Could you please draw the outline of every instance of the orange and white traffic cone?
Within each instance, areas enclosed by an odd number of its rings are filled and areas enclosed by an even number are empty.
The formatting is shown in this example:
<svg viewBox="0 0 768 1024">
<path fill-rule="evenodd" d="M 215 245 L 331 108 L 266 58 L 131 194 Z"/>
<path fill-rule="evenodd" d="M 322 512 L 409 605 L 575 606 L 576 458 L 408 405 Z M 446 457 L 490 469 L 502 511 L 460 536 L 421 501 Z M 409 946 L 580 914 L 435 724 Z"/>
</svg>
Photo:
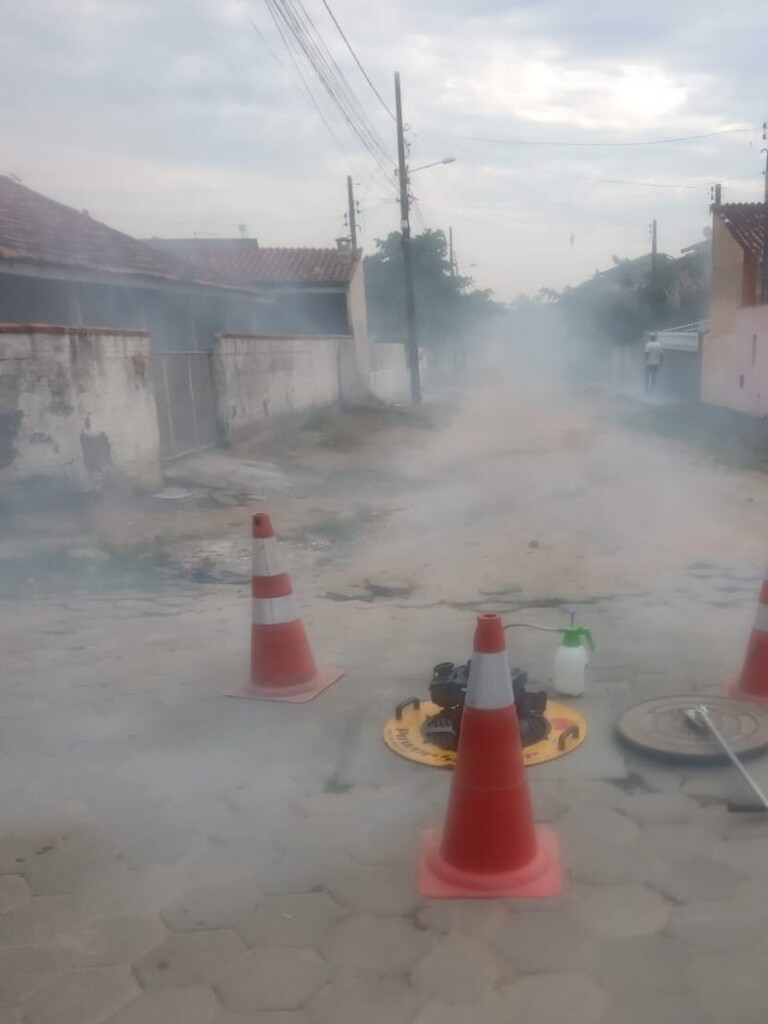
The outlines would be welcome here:
<svg viewBox="0 0 768 1024">
<path fill-rule="evenodd" d="M 553 830 L 535 827 L 525 773 L 520 734 L 501 618 L 495 614 L 483 614 L 478 617 L 454 774 L 444 830 L 428 830 L 423 836 L 417 890 L 426 897 L 544 897 L 557 895 L 562 884 L 558 836 Z"/>
<path fill-rule="evenodd" d="M 766 569 L 760 595 L 755 623 L 751 633 L 741 674 L 728 680 L 727 688 L 730 696 L 759 703 L 768 706 L 768 569 Z"/>
<path fill-rule="evenodd" d="M 283 571 L 278 545 L 269 515 L 260 513 L 253 516 L 252 525 L 253 549 L 251 653 L 250 679 L 244 688 L 225 694 L 229 696 L 301 703 L 309 701 L 344 675 L 342 670 L 334 668 L 318 669 L 302 622 L 298 613 L 289 576 Z"/>
</svg>

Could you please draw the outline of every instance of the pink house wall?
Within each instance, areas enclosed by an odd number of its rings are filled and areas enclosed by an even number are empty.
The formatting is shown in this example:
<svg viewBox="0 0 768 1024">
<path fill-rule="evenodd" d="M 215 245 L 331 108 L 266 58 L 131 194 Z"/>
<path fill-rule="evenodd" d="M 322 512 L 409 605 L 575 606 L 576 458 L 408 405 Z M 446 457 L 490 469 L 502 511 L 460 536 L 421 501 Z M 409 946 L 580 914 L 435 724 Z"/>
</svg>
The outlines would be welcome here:
<svg viewBox="0 0 768 1024">
<path fill-rule="evenodd" d="M 741 307 L 735 311 L 731 333 L 718 336 L 710 335 L 704 341 L 703 351 L 701 400 L 706 403 L 757 416 L 768 416 L 768 305 Z"/>
</svg>

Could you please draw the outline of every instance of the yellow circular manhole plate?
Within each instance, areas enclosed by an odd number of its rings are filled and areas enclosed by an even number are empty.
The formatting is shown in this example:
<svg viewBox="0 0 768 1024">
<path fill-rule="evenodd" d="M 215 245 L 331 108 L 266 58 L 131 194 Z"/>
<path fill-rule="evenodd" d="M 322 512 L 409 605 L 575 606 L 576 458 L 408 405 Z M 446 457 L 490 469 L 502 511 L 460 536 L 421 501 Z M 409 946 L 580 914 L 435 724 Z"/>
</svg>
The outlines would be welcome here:
<svg viewBox="0 0 768 1024">
<path fill-rule="evenodd" d="M 400 717 L 394 716 L 387 721 L 383 731 L 384 741 L 391 750 L 400 756 L 417 763 L 433 767 L 450 768 L 456 763 L 456 752 L 442 749 L 423 738 L 422 727 L 426 719 L 441 710 L 437 705 L 429 701 L 420 701 L 401 710 Z M 524 762 L 526 767 L 559 758 L 571 752 L 584 742 L 587 732 L 586 722 L 582 715 L 570 707 L 555 701 L 547 700 L 546 717 L 551 727 L 549 736 L 544 740 L 523 749 Z"/>
</svg>

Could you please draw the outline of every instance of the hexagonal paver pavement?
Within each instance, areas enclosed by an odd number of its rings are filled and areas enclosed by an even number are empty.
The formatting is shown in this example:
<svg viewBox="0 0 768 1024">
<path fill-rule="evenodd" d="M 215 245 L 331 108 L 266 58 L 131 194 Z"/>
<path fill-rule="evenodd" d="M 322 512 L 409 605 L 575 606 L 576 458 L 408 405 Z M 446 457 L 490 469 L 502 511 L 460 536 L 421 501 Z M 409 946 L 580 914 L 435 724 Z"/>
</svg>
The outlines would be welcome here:
<svg viewBox="0 0 768 1024">
<path fill-rule="evenodd" d="M 213 1024 L 311 1024 L 309 1017 L 302 1011 L 255 1011 L 240 1013 L 223 1008 Z"/>
<path fill-rule="evenodd" d="M 191 888 L 161 911 L 161 917 L 172 931 L 182 931 L 231 928 L 248 915 L 264 896 L 252 878 L 226 880 L 219 884 Z"/>
<path fill-rule="evenodd" d="M 667 934 L 655 934 L 623 939 L 613 939 L 602 942 L 592 964 L 591 976 L 609 993 L 624 996 L 634 996 L 642 1001 L 648 993 L 662 991 L 681 991 L 684 985 L 684 975 L 691 961 L 691 952 L 682 942 Z"/>
<path fill-rule="evenodd" d="M 242 1012 L 254 1010 L 293 1010 L 298 1008 L 326 982 L 329 967 L 316 951 L 311 949 L 254 949 L 224 972 L 216 982 L 215 989 L 228 1008 Z"/>
<path fill-rule="evenodd" d="M 416 918 L 420 926 L 446 934 L 453 931 L 489 938 L 499 934 L 507 920 L 506 908 L 499 901 L 480 899 L 431 900 L 417 913 Z"/>
<path fill-rule="evenodd" d="M 342 974 L 347 977 L 372 979 L 399 974 L 405 971 L 428 952 L 430 945 L 427 935 L 410 921 L 402 918 L 378 917 L 370 915 L 361 915 L 344 920 L 330 931 L 320 947 L 320 951 L 331 966 L 335 976 Z"/>
<path fill-rule="evenodd" d="M 15 875 L 0 876 L 0 912 L 5 912 L 25 903 L 33 897 L 28 884 L 21 876 Z"/>
<path fill-rule="evenodd" d="M 559 1021 L 566 1021 L 570 1024 L 600 1024 L 609 1004 L 609 997 L 588 975 L 580 973 L 533 974 L 522 978 L 503 990 L 503 998 L 508 1007 L 508 1020 L 529 1024 L 552 1024 Z"/>
<path fill-rule="evenodd" d="M 53 977 L 72 965 L 63 951 L 55 947 L 31 946 L 12 947 L 0 948 L 0 1007 L 15 1002 L 26 993 L 44 985 Z"/>
<path fill-rule="evenodd" d="M 604 936 L 614 938 L 625 938 L 662 931 L 669 916 L 669 906 L 662 896 L 644 886 L 629 884 L 587 889 L 579 895 L 572 908 L 575 918 L 585 926 Z"/>
<path fill-rule="evenodd" d="M 694 960 L 686 975 L 691 993 L 708 1020 L 733 1024 L 762 1024 L 766 1019 L 766 1007 L 768 1003 L 768 973 L 765 969 L 765 953 L 762 948 L 747 952 L 704 955 Z"/>
<path fill-rule="evenodd" d="M 543 910 L 512 914 L 503 929 L 494 940 L 495 947 L 501 957 L 516 971 L 530 973 L 588 970 L 592 962 L 598 940 L 592 932 L 562 913 Z"/>
<path fill-rule="evenodd" d="M 666 793 L 638 793 L 627 796 L 621 805 L 624 813 L 640 824 L 653 823 L 664 824 L 689 822 L 701 813 L 698 804 L 692 799 L 681 792 L 668 792 Z"/>
<path fill-rule="evenodd" d="M 104 1024 L 177 1024 L 218 1024 L 223 1009 L 211 988 L 188 987 L 175 989 L 160 989 L 144 992 L 107 1020 Z"/>
<path fill-rule="evenodd" d="M 309 892 L 327 888 L 330 881 L 339 877 L 349 868 L 350 858 L 345 854 L 335 851 L 321 851 L 297 849 L 286 853 L 258 872 L 258 883 L 265 893 L 272 895 Z"/>
<path fill-rule="evenodd" d="M 291 947 L 317 947 L 331 927 L 344 917 L 345 913 L 327 893 L 320 892 L 267 897 L 262 904 L 244 918 L 237 927 L 238 933 L 248 946 Z"/>
<path fill-rule="evenodd" d="M 45 985 L 27 994 L 22 1001 L 24 1021 L 31 1024 L 99 1024 L 140 993 L 138 984 L 128 968 L 109 967 L 105 968 L 89 968 L 69 971 L 55 977 Z"/>
<path fill-rule="evenodd" d="M 421 901 L 414 889 L 411 865 L 407 867 L 401 865 L 391 866 L 355 865 L 329 883 L 328 889 L 340 905 L 361 913 L 400 916 L 410 914 L 417 909 Z"/>
<path fill-rule="evenodd" d="M 592 885 L 612 885 L 646 881 L 655 864 L 655 858 L 641 843 L 623 844 L 606 844 L 595 841 L 580 841 L 577 848 L 568 852 L 567 860 L 568 872 L 572 879 Z"/>
<path fill-rule="evenodd" d="M 162 942 L 167 933 L 159 917 L 151 915 L 127 915 L 110 918 L 95 919 L 70 932 L 65 933 L 59 942 L 80 966 L 116 966 L 132 962 Z"/>
<path fill-rule="evenodd" d="M 583 841 L 611 844 L 626 844 L 634 842 L 639 837 L 640 831 L 638 825 L 625 815 L 609 807 L 597 804 L 572 808 L 558 820 L 558 829 L 561 833 L 566 847 L 576 846 Z"/>
<path fill-rule="evenodd" d="M 336 980 L 322 989 L 306 1003 L 304 1011 L 314 1024 L 404 1024 L 411 1021 L 425 1002 L 424 997 L 418 994 L 401 978 L 388 977 L 375 979 L 357 979 L 340 982 Z"/>
<path fill-rule="evenodd" d="M 134 970 L 143 987 L 148 989 L 208 984 L 228 966 L 242 957 L 247 949 L 234 931 L 226 929 L 207 931 L 178 933 L 171 936 L 134 964 Z"/>
<path fill-rule="evenodd" d="M 689 861 L 675 861 L 670 863 L 657 865 L 649 875 L 647 884 L 677 904 L 690 902 L 729 899 L 735 894 L 739 879 L 739 875 L 725 864 L 714 861 L 697 859 Z"/>
<path fill-rule="evenodd" d="M 642 999 L 628 999 L 612 1000 L 607 1012 L 600 1024 L 667 1024 L 710 1024 L 709 1019 L 704 1017 L 698 1005 L 690 994 L 679 992 L 651 992 L 643 995 Z"/>
<path fill-rule="evenodd" d="M 416 990 L 433 999 L 439 998 L 451 1004 L 471 1005 L 479 1002 L 485 994 L 493 988 L 498 972 L 496 961 L 487 946 L 470 936 L 449 935 L 444 938 L 413 967 L 410 980 Z"/>
<path fill-rule="evenodd" d="M 481 1003 L 474 1005 L 470 1008 L 465 1005 L 452 1005 L 442 1001 L 430 1002 L 414 1019 L 413 1024 L 482 1024 L 512 1024 L 509 1005 L 502 994 L 493 992 L 487 995 Z"/>
<path fill-rule="evenodd" d="M 763 945 L 768 927 L 768 914 L 763 908 L 742 904 L 735 901 L 704 901 L 673 908 L 666 930 L 672 935 L 679 938 L 695 950 L 704 953 L 747 951 Z"/>
</svg>

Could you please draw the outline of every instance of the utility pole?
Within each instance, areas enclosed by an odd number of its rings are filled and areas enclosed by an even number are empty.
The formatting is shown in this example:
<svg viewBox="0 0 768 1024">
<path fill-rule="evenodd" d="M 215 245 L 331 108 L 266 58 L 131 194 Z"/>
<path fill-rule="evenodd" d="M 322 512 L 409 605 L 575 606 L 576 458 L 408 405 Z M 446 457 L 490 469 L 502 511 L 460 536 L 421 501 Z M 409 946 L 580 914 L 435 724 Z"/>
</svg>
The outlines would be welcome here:
<svg viewBox="0 0 768 1024">
<path fill-rule="evenodd" d="M 354 255 L 357 250 L 357 233 L 356 212 L 354 196 L 352 176 L 347 177 L 348 211 L 350 237 L 352 254 Z"/>
<path fill-rule="evenodd" d="M 761 283 L 761 296 L 763 304 L 768 302 L 768 149 L 764 147 L 762 151 L 766 156 L 766 161 L 764 187 L 763 232 L 762 270 Z M 764 121 L 762 138 L 764 142 L 768 139 L 768 125 Z"/>
<path fill-rule="evenodd" d="M 410 208 L 409 182 L 406 158 L 402 110 L 400 79 L 400 72 L 395 72 L 395 92 L 400 203 L 401 225 L 401 241 L 403 258 L 408 357 L 410 373 L 412 402 L 417 405 L 422 400 L 418 349 L 410 226 L 409 212 Z"/>
<path fill-rule="evenodd" d="M 654 287 L 656 285 L 657 271 L 657 221 L 654 219 L 651 226 L 651 237 L 652 241 L 651 248 L 651 282 Z"/>
<path fill-rule="evenodd" d="M 449 253 L 450 275 L 453 279 L 456 275 L 453 241 L 453 231 L 452 227 L 449 227 Z"/>
</svg>

